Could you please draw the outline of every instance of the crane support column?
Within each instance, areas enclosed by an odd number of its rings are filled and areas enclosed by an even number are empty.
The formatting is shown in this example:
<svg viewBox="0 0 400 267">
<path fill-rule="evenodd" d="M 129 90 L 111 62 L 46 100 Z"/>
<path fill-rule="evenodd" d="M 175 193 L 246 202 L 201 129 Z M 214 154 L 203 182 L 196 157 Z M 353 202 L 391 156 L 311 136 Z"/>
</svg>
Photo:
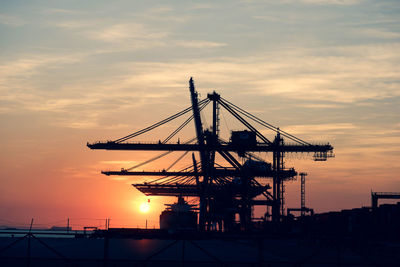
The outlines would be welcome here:
<svg viewBox="0 0 400 267">
<path fill-rule="evenodd" d="M 278 223 L 280 222 L 281 212 L 280 213 L 281 207 L 281 183 L 282 183 L 280 175 L 281 170 L 283 162 L 282 157 L 282 153 L 280 148 L 282 140 L 280 136 L 280 133 L 278 132 L 274 141 L 273 162 L 273 168 L 274 172 L 273 181 L 273 195 L 274 203 L 272 207 L 272 218 L 273 222 Z"/>
<path fill-rule="evenodd" d="M 308 174 L 303 172 L 301 174 L 300 172 L 301 182 L 301 216 L 305 216 L 306 209 L 305 202 L 305 176 Z"/>
</svg>

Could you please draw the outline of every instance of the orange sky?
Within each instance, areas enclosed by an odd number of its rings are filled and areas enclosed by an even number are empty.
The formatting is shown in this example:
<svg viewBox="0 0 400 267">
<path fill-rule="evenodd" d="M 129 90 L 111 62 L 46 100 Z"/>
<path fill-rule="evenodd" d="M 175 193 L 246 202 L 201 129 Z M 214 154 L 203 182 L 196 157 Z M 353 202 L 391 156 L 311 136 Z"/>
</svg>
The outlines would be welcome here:
<svg viewBox="0 0 400 267">
<path fill-rule="evenodd" d="M 400 56 L 399 6 L 397 1 L 339 1 L 335 0 L 279 1 L 238 1 L 190 3 L 153 1 L 149 3 L 127 1 L 86 3 L 75 2 L 61 3 L 43 1 L 4 2 L 0 11 L 1 52 L 0 58 L 0 225 L 27 225 L 32 217 L 38 226 L 64 224 L 69 216 L 74 227 L 103 224 L 105 218 L 111 218 L 111 226 L 144 226 L 147 218 L 151 227 L 158 224 L 158 216 L 165 202 L 170 203 L 175 199 L 151 198 L 151 211 L 147 215 L 139 212 L 140 203 L 148 199 L 129 185 L 141 178 L 114 179 L 100 174 L 101 170 L 128 167 L 149 158 L 154 154 L 141 152 L 92 151 L 86 147 L 86 141 L 113 140 L 145 127 L 189 106 L 188 78 L 192 76 L 202 97 L 215 90 L 228 100 L 268 122 L 309 142 L 331 142 L 336 156 L 323 163 L 288 155 L 286 165 L 308 173 L 306 188 L 306 205 L 320 212 L 370 205 L 370 191 L 400 191 L 400 88 L 399 84 Z M 299 207 L 299 180 L 287 185 L 287 206 Z M 143 141 L 157 141 L 173 130 L 178 123 L 143 137 Z M 225 113 L 221 119 L 221 129 L 226 132 L 240 128 Z M 148 170 L 159 169 L 169 165 L 171 158 L 145 166 Z M 194 136 L 193 125 L 183 136 Z"/>
</svg>

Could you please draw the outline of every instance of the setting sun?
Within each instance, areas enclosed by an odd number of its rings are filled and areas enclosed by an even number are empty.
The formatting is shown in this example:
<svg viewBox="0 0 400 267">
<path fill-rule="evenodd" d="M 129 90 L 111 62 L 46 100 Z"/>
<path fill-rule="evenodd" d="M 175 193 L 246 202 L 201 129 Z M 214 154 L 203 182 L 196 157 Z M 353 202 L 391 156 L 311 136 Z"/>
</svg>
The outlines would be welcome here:
<svg viewBox="0 0 400 267">
<path fill-rule="evenodd" d="M 145 202 L 146 203 L 142 203 L 139 208 L 141 213 L 146 213 L 150 210 L 150 206 L 149 203 Z"/>
</svg>

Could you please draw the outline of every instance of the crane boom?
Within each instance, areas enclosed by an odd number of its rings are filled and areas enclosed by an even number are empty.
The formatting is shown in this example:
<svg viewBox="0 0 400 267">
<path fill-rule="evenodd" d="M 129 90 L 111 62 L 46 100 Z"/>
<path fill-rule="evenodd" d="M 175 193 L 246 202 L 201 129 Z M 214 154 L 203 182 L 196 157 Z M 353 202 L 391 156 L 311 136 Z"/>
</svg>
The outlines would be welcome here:
<svg viewBox="0 0 400 267">
<path fill-rule="evenodd" d="M 170 176 L 189 177 L 198 175 L 199 176 L 204 176 L 204 172 L 190 171 L 129 171 L 123 170 L 121 171 L 102 171 L 102 174 L 109 175 L 135 176 Z M 214 177 L 240 177 L 243 175 L 243 171 L 232 168 L 214 168 Z M 250 173 L 256 177 L 273 177 L 276 173 L 272 170 L 254 170 Z M 291 178 L 297 174 L 294 169 L 288 169 L 286 170 L 280 170 L 279 177 L 286 178 Z"/>
<path fill-rule="evenodd" d="M 203 142 L 203 147 L 199 144 L 170 144 L 172 143 L 164 144 L 155 142 L 153 143 L 143 143 L 135 142 L 126 143 L 104 142 L 99 142 L 86 145 L 92 149 L 119 150 L 132 150 L 155 151 L 209 151 L 216 150 L 221 151 L 236 152 L 240 148 L 234 144 L 230 143 L 225 144 L 221 143 L 209 146 Z M 311 152 L 328 152 L 333 150 L 333 148 L 330 144 L 318 145 L 287 144 L 280 145 L 280 152 L 296 153 Z M 256 144 L 246 146 L 246 151 L 251 152 L 272 152 L 277 148 L 272 144 L 258 143 Z"/>
</svg>

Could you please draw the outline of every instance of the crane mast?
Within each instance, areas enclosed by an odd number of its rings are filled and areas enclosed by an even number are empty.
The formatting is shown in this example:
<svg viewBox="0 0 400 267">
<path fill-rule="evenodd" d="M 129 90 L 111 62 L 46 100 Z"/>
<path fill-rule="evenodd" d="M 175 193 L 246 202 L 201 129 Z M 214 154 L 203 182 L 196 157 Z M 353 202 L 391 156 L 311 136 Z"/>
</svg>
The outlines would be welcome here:
<svg viewBox="0 0 400 267">
<path fill-rule="evenodd" d="M 198 94 L 195 89 L 192 77 L 189 81 L 189 86 L 191 98 L 193 114 L 198 145 L 199 145 L 199 149 L 201 164 L 203 175 L 203 181 L 199 185 L 200 199 L 199 203 L 200 207 L 199 218 L 199 231 L 205 231 L 206 216 L 207 204 L 207 199 L 206 195 L 209 177 L 209 165 L 210 163 L 208 159 L 208 154 L 205 149 L 205 145 L 204 134 L 201 119 L 198 103 Z"/>
<path fill-rule="evenodd" d="M 206 155 L 205 145 L 204 134 L 201 119 L 198 103 L 198 94 L 195 90 L 193 80 L 191 77 L 189 81 L 189 86 L 191 98 L 193 114 L 198 145 L 199 147 L 200 157 L 203 170 L 203 171 L 206 175 L 208 169 L 208 167 L 207 169 L 208 161 Z"/>
</svg>

